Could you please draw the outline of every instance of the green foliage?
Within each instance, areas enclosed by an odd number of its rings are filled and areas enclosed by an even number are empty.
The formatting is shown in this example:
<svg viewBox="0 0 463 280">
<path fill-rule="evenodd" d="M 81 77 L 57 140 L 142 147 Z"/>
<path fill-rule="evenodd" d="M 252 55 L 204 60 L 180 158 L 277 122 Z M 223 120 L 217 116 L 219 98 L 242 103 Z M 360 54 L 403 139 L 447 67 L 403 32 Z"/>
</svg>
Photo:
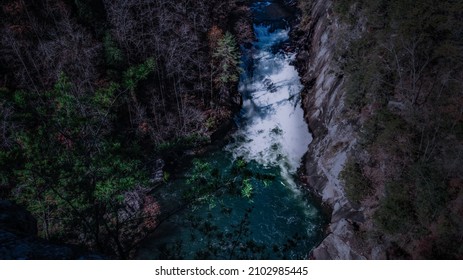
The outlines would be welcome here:
<svg viewBox="0 0 463 280">
<path fill-rule="evenodd" d="M 125 73 L 124 71 L 123 80 L 123 86 L 131 91 L 135 90 L 136 87 L 140 81 L 145 80 L 148 76 L 150 74 L 154 71 L 156 64 L 155 59 L 153 58 L 148 58 L 145 62 L 139 65 L 130 67 Z"/>
<path fill-rule="evenodd" d="M 440 168 L 424 162 L 417 162 L 411 169 L 409 180 L 415 183 L 415 198 L 413 202 L 418 220 L 421 224 L 426 225 L 435 221 L 446 205 L 448 201 L 448 192 L 445 183 L 446 181 L 444 176 L 439 171 Z"/>
<path fill-rule="evenodd" d="M 193 160 L 193 166 L 191 170 L 187 180 L 187 184 L 191 186 L 184 195 L 187 200 L 193 200 L 200 203 L 205 201 L 210 203 L 214 203 L 213 200 L 215 193 L 218 189 L 225 182 L 222 182 L 222 175 L 218 169 L 214 167 L 210 164 L 197 159 Z"/>
<path fill-rule="evenodd" d="M 407 147 L 401 147 L 402 144 L 397 141 L 399 137 L 403 137 L 406 136 L 408 129 L 408 125 L 403 118 L 395 114 L 394 114 L 387 110 L 382 110 L 378 115 L 379 122 L 380 132 L 377 137 L 377 141 L 380 145 L 385 146 L 390 145 L 390 143 L 395 143 L 396 145 L 395 149 L 400 149 L 400 148 L 406 151 Z"/>
<path fill-rule="evenodd" d="M 193 160 L 193 167 L 187 183 L 191 185 L 202 184 L 207 184 L 218 179 L 213 176 L 213 172 L 216 175 L 218 170 L 213 168 L 209 163 L 201 161 L 201 160 L 197 159 Z"/>
<path fill-rule="evenodd" d="M 220 63 L 218 79 L 223 83 L 234 82 L 238 81 L 240 54 L 237 48 L 237 44 L 232 34 L 228 32 L 218 41 L 218 46 L 213 55 Z"/>
<path fill-rule="evenodd" d="M 9 101 L 14 108 L 14 119 L 18 128 L 12 136 L 15 142 L 11 150 L 0 153 L 1 176 L 2 184 L 15 186 L 12 196 L 17 202 L 27 207 L 39 221 L 41 236 L 48 238 L 69 238 L 79 232 L 89 245 L 99 246 L 98 242 L 108 237 L 101 230 L 103 224 L 117 231 L 113 225 L 116 221 L 119 209 L 123 206 L 124 194 L 140 186 L 148 186 L 148 173 L 142 163 L 143 158 L 137 143 L 124 140 L 124 132 L 113 131 L 111 123 L 116 111 L 108 110 L 115 102 L 118 85 L 113 83 L 89 96 L 83 96 L 75 93 L 74 86 L 65 75 L 61 74 L 51 91 L 41 93 L 15 92 Z M 108 233 L 113 239 L 119 236 L 117 232 Z"/>
<path fill-rule="evenodd" d="M 94 96 L 93 98 L 93 102 L 98 106 L 102 108 L 110 108 L 113 104 L 114 103 L 116 98 L 116 94 L 118 91 L 120 87 L 120 85 L 116 83 L 112 82 L 111 82 L 108 87 L 104 88 L 101 88 L 96 91 Z"/>
<path fill-rule="evenodd" d="M 411 195 L 408 188 L 401 182 L 391 182 L 386 187 L 386 197 L 382 200 L 379 208 L 376 212 L 374 218 L 376 222 L 380 227 L 383 230 L 388 233 L 404 233 L 410 231 L 414 225 L 415 219 Z"/>
<path fill-rule="evenodd" d="M 406 121 L 400 116 L 391 112 L 386 109 L 380 109 L 364 124 L 360 133 L 360 143 L 363 145 L 370 145 L 375 144 L 391 151 L 399 149 L 403 150 L 410 150 L 412 147 L 401 147 L 407 143 L 400 143 L 398 140 L 399 137 L 403 137 L 409 133 L 410 128 Z M 390 147 L 390 143 L 394 143 L 394 147 Z"/>
<path fill-rule="evenodd" d="M 199 203 L 208 203 L 211 205 L 215 205 L 218 198 L 225 193 L 242 197 L 252 202 L 252 198 L 255 191 L 259 188 L 269 186 L 271 182 L 275 179 L 274 170 L 260 170 L 255 162 L 248 163 L 243 158 L 239 158 L 234 161 L 228 167 L 219 169 L 216 164 L 207 162 L 197 159 L 193 160 L 193 166 L 190 171 L 186 182 L 187 186 L 187 190 L 183 195 L 186 200 L 194 200 Z"/>
<path fill-rule="evenodd" d="M 28 93 L 23 91 L 16 91 L 13 95 L 13 100 L 12 100 L 15 105 L 21 108 L 25 107 L 26 105 L 27 97 Z"/>
<path fill-rule="evenodd" d="M 334 2 L 334 12 L 342 19 L 347 22 L 354 25 L 357 19 L 355 15 L 353 13 L 353 5 L 354 5 L 359 1 L 345 0 L 339 0 Z"/>
<path fill-rule="evenodd" d="M 440 168 L 424 162 L 418 162 L 411 167 L 405 177 L 398 181 L 389 183 L 386 188 L 386 195 L 381 202 L 380 206 L 375 215 L 375 220 L 380 227 L 385 231 L 393 234 L 409 232 L 417 232 L 424 228 L 428 228 L 430 224 L 435 223 L 439 216 L 446 211 L 446 206 L 449 200 L 449 194 L 446 188 L 444 176 L 439 172 Z"/>
<path fill-rule="evenodd" d="M 61 120 L 59 121 L 63 121 L 70 120 L 68 119 L 77 112 L 75 112 L 76 106 L 76 102 L 75 97 L 71 94 L 72 86 L 68 78 L 64 73 L 60 73 L 60 75 L 57 81 L 54 86 L 54 90 L 48 94 L 54 99 L 56 106 L 56 112 L 55 110 L 56 116 Z"/>
<path fill-rule="evenodd" d="M 163 180 L 166 184 L 169 180 L 170 178 L 170 173 L 166 171 L 164 171 L 163 174 Z"/>
<path fill-rule="evenodd" d="M 123 156 L 117 154 L 121 146 L 116 143 L 112 143 L 112 147 L 106 150 L 108 156 L 103 155 L 95 161 L 95 171 L 94 175 L 97 179 L 93 196 L 100 202 L 109 203 L 115 199 L 119 199 L 124 193 L 138 186 L 148 185 L 146 173 L 143 169 L 140 161 L 127 159 Z"/>
<path fill-rule="evenodd" d="M 125 59 L 123 53 L 118 47 L 116 43 L 112 38 L 111 34 L 108 31 L 104 37 L 103 42 L 103 43 L 105 54 L 105 60 L 108 66 L 116 68 L 120 67 L 124 63 Z"/>
<path fill-rule="evenodd" d="M 205 144 L 209 142 L 209 138 L 205 136 L 203 136 L 199 134 L 191 134 L 191 135 L 180 137 L 175 138 L 169 141 L 164 142 L 156 146 L 156 152 L 160 154 L 169 153 L 173 151 L 177 151 L 196 147 Z"/>
<path fill-rule="evenodd" d="M 214 128 L 215 126 L 216 128 L 216 119 L 214 117 L 210 117 L 206 120 L 206 124 L 205 125 L 208 130 L 210 130 Z"/>
<path fill-rule="evenodd" d="M 427 234 L 442 216 L 449 202 L 449 194 L 446 186 L 449 174 L 458 177 L 458 172 L 449 169 L 445 171 L 441 163 L 447 160 L 437 146 L 445 147 L 451 143 L 447 141 L 456 126 L 456 122 L 445 124 L 446 120 L 456 118 L 442 115 L 440 104 L 453 102 L 450 96 L 442 93 L 461 92 L 461 82 L 454 90 L 451 83 L 446 82 L 447 77 L 458 75 L 463 65 L 458 49 L 461 42 L 463 28 L 458 23 L 459 14 L 454 11 L 456 1 L 433 1 L 427 0 L 418 2 L 406 0 L 383 1 L 369 0 L 344 0 L 335 2 L 335 11 L 345 14 L 344 18 L 351 24 L 355 23 L 359 16 L 365 21 L 367 30 L 360 39 L 353 41 L 340 56 L 344 57 L 342 68 L 346 76 L 346 104 L 353 110 L 359 111 L 369 105 L 368 109 L 373 108 L 373 116 L 361 127 L 360 140 L 362 147 L 371 151 L 380 150 L 387 153 L 391 162 L 385 164 L 398 169 L 386 187 L 386 192 L 374 216 L 376 223 L 383 232 L 401 238 L 416 238 L 417 233 Z M 428 83 L 437 83 L 443 92 L 437 92 L 434 87 L 427 87 Z M 447 237 L 441 235 L 434 244 L 441 244 Z M 353 177 L 361 181 L 361 173 L 357 171 Z M 395 104 L 390 110 L 386 109 L 388 104 Z"/>
<path fill-rule="evenodd" d="M 461 232 L 463 232 L 463 225 L 461 222 L 461 217 L 453 213 L 444 212 L 439 219 L 438 223 L 437 232 L 437 238 L 429 239 L 425 241 L 425 247 L 422 253 L 426 259 L 441 260 L 448 260 L 452 259 L 458 260 L 462 258 L 463 254 L 463 244 L 454 241 L 461 239 Z"/>
<path fill-rule="evenodd" d="M 243 170 L 247 165 L 247 162 L 242 158 L 238 158 L 235 162 L 234 166 L 239 170 Z"/>
<path fill-rule="evenodd" d="M 438 63 L 441 71 L 454 71 L 447 68 L 451 65 L 461 68 L 463 64 L 460 48 L 463 29 L 459 23 L 459 14 L 454 11 L 462 6 L 453 1 L 439 1 L 439 3 L 429 0 L 422 1 L 418 4 L 411 0 L 396 0 L 392 1 L 376 0 L 336 0 L 333 9 L 352 24 L 360 17 L 366 21 L 366 27 L 372 32 L 364 32 L 360 38 L 350 41 L 347 47 L 342 45 L 339 56 L 343 62 L 342 68 L 347 76 L 346 83 L 346 104 L 353 110 L 359 110 L 367 104 L 377 103 L 386 104 L 394 94 L 401 93 L 414 105 L 424 101 L 424 84 L 427 78 L 425 74 L 435 70 L 430 68 Z"/>
<path fill-rule="evenodd" d="M 341 66 L 344 72 L 348 77 L 346 80 L 346 105 L 352 110 L 358 111 L 367 104 L 376 103 L 384 104 L 393 91 L 391 84 L 391 71 L 386 66 L 378 55 L 379 51 L 370 37 L 366 35 L 364 38 L 351 42 L 347 50 L 343 50 L 341 56 L 346 58 L 341 62 Z"/>
<path fill-rule="evenodd" d="M 345 17 L 349 12 L 350 10 L 350 8 L 353 3 L 353 1 L 347 0 L 338 0 L 340 1 L 336 1 L 335 8 L 335 12 L 336 12 Z"/>
<path fill-rule="evenodd" d="M 352 202 L 359 202 L 371 194 L 373 190 L 369 181 L 363 174 L 360 164 L 349 160 L 344 167 L 344 168 L 340 174 L 340 178 L 344 183 L 347 196 Z"/>
<path fill-rule="evenodd" d="M 246 179 L 244 180 L 243 181 L 243 187 L 241 191 L 242 196 L 248 199 L 251 199 L 253 191 L 253 186 L 250 180 L 251 179 Z"/>
<path fill-rule="evenodd" d="M 240 53 L 237 47 L 236 41 L 231 33 L 227 32 L 218 42 L 218 47 L 213 51 L 214 67 L 214 80 L 216 85 L 219 89 L 224 90 L 230 83 L 234 83 L 238 82 L 240 70 L 239 66 L 240 60 Z"/>
</svg>

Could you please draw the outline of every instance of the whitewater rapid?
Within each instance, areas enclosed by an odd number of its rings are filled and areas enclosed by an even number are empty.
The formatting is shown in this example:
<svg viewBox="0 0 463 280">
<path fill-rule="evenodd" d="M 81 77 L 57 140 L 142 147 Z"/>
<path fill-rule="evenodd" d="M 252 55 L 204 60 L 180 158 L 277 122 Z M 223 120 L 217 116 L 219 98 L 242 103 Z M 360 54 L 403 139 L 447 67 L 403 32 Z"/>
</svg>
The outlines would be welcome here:
<svg viewBox="0 0 463 280">
<path fill-rule="evenodd" d="M 272 31 L 270 26 L 259 25 L 254 27 L 257 39 L 251 53 L 254 64 L 251 70 L 243 72 L 240 82 L 239 90 L 243 96 L 243 107 L 238 122 L 238 130 L 232 137 L 236 140 L 224 148 L 233 154 L 235 158 L 241 157 L 247 161 L 253 160 L 265 166 L 279 166 L 283 175 L 287 180 L 289 184 L 295 186 L 295 184 L 291 178 L 301 163 L 301 159 L 311 141 L 312 137 L 304 120 L 303 113 L 300 103 L 300 93 L 303 87 L 300 81 L 299 75 L 292 63 L 295 57 L 295 53 L 288 53 L 280 50 L 275 53 L 274 48 L 289 40 L 289 29 L 277 29 Z"/>
</svg>

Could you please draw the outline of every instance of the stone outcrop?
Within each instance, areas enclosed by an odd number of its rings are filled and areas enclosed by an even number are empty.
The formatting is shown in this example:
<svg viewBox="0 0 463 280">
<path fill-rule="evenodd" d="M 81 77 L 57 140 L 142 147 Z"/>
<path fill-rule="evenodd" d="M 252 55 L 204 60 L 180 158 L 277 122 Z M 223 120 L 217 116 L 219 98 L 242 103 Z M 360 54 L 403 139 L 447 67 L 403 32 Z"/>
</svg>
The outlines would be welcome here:
<svg viewBox="0 0 463 280">
<path fill-rule="evenodd" d="M 322 198 L 323 203 L 333 209 L 326 239 L 311 253 L 315 259 L 360 259 L 371 258 L 370 253 L 358 245 L 357 229 L 364 219 L 361 209 L 356 209 L 346 197 L 342 183 L 339 179 L 339 175 L 345 164 L 349 153 L 356 144 L 356 136 L 355 125 L 350 123 L 345 116 L 343 96 L 344 92 L 344 79 L 336 64 L 336 49 L 341 43 L 343 32 L 346 32 L 345 28 L 334 15 L 331 10 L 332 1 L 316 0 L 312 2 L 309 20 L 300 24 L 294 35 L 296 44 L 299 49 L 297 58 L 298 68 L 305 88 L 302 94 L 306 120 L 315 139 L 310 145 L 304 160 L 308 183 L 312 189 Z"/>
</svg>

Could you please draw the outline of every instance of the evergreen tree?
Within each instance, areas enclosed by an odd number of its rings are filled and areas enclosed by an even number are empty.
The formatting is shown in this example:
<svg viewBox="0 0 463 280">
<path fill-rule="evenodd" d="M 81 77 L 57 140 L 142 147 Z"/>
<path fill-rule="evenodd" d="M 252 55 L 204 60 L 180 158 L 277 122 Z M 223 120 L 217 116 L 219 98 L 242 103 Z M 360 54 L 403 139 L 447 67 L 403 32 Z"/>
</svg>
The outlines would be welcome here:
<svg viewBox="0 0 463 280">
<path fill-rule="evenodd" d="M 217 46 L 213 54 L 214 62 L 213 73 L 215 74 L 214 82 L 216 87 L 219 91 L 219 100 L 224 100 L 227 93 L 229 93 L 229 86 L 232 84 L 238 82 L 240 70 L 239 66 L 240 60 L 240 56 L 235 39 L 231 33 L 226 32 L 220 40 L 218 41 Z"/>
</svg>

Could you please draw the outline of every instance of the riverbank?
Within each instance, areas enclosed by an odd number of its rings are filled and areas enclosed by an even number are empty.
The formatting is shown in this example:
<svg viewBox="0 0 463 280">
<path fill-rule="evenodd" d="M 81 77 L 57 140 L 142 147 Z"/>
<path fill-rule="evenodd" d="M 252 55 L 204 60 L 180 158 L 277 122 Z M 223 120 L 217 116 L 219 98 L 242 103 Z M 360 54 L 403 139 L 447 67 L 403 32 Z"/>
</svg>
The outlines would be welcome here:
<svg viewBox="0 0 463 280">
<path fill-rule="evenodd" d="M 158 183 L 168 179 L 169 175 L 163 167 L 188 150 L 220 138 L 229 128 L 235 113 L 240 108 L 240 98 L 236 91 L 239 56 L 238 44 L 245 43 L 251 27 L 246 23 L 249 12 L 244 1 L 176 1 L 175 5 L 164 1 L 48 1 L 46 5 L 39 1 L 9 1 L 2 2 L 1 11 L 4 24 L 0 30 L 1 38 L 0 101 L 3 132 L 0 136 L 0 198 L 14 201 L 28 210 L 37 220 L 38 233 L 41 238 L 69 244 L 79 245 L 115 258 L 127 259 L 140 240 L 156 226 L 156 217 L 160 210 L 156 201 L 147 195 Z"/>
<path fill-rule="evenodd" d="M 279 2 L 257 1 L 250 7 L 256 17 L 255 27 L 256 41 L 245 52 L 242 62 L 247 63 L 240 78 L 239 91 L 243 97 L 242 111 L 236 116 L 237 128 L 232 134 L 229 142 L 224 148 L 196 157 L 192 167 L 179 173 L 165 185 L 171 193 L 156 192 L 157 200 L 172 206 L 177 198 L 194 195 L 192 203 L 167 218 L 154 235 L 141 246 L 137 258 L 188 259 L 202 258 L 213 259 L 304 259 L 315 244 L 319 242 L 324 226 L 324 220 L 317 206 L 302 192 L 295 176 L 297 168 L 311 138 L 303 118 L 299 95 L 301 87 L 298 75 L 292 63 L 295 54 L 285 51 L 290 27 L 282 14 L 278 22 L 267 16 L 277 11 L 284 11 Z"/>
</svg>

